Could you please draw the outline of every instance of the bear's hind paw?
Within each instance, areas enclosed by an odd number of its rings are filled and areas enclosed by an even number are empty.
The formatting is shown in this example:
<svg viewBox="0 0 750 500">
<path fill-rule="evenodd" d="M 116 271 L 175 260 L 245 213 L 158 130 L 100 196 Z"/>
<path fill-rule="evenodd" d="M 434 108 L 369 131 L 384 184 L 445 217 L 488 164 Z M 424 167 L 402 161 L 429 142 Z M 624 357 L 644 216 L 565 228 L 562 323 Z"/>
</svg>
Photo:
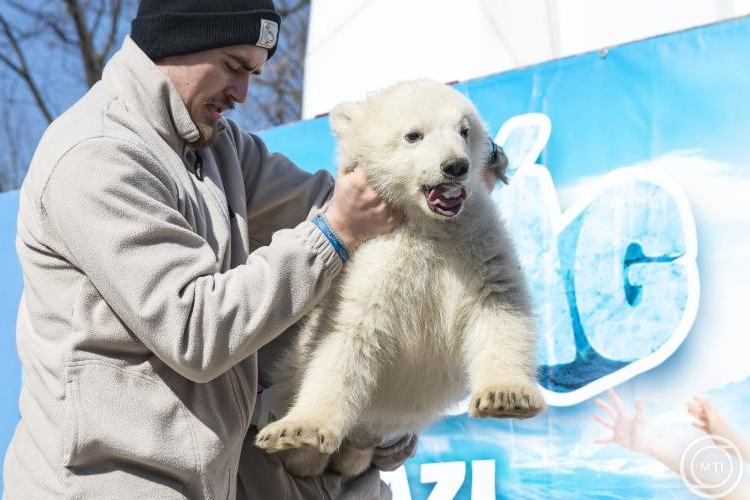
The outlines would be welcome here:
<svg viewBox="0 0 750 500">
<path fill-rule="evenodd" d="M 330 425 L 317 425 L 311 421 L 301 420 L 289 420 L 285 418 L 264 427 L 256 436 L 256 446 L 270 452 L 306 447 L 314 449 L 326 454 L 330 454 L 336 451 L 342 443 L 341 431 Z"/>
</svg>

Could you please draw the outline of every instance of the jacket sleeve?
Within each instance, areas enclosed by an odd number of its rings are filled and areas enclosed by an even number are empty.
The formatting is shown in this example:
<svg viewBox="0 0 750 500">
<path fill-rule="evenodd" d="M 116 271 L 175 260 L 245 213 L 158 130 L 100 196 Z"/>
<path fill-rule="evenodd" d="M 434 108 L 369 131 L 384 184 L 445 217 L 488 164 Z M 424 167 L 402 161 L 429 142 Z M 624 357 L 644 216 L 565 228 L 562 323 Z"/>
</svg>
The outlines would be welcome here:
<svg viewBox="0 0 750 500">
<path fill-rule="evenodd" d="M 41 211 L 51 245 L 88 278 L 130 331 L 170 367 L 187 378 L 199 382 L 209 381 L 256 351 L 306 314 L 328 289 L 332 279 L 341 268 L 341 261 L 324 235 L 311 222 L 302 222 L 293 228 L 276 232 L 270 244 L 250 254 L 245 264 L 220 273 L 218 260 L 209 244 L 193 231 L 178 209 L 180 204 L 174 179 L 148 152 L 127 142 L 108 139 L 90 139 L 73 147 L 56 165 L 41 195 Z"/>
<path fill-rule="evenodd" d="M 271 241 L 271 237 L 278 229 L 293 227 L 303 220 L 310 220 L 318 213 L 322 212 L 333 193 L 334 181 L 329 172 L 321 171 L 311 174 L 302 170 L 282 154 L 269 152 L 263 141 L 255 135 L 241 130 L 234 122 L 227 120 L 228 129 L 234 140 L 242 166 L 245 185 L 249 234 L 252 239 L 261 244 L 266 245 Z"/>
</svg>

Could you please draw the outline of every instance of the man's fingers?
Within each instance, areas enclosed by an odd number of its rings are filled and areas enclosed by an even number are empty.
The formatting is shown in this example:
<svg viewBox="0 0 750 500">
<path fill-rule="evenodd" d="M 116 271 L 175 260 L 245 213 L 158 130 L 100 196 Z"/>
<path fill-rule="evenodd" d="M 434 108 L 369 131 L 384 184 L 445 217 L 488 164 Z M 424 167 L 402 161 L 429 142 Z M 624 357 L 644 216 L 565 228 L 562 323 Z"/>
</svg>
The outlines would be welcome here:
<svg viewBox="0 0 750 500">
<path fill-rule="evenodd" d="M 361 209 L 378 209 L 382 205 L 389 206 L 388 202 L 384 199 L 376 189 L 370 184 L 367 176 L 363 169 L 356 167 L 347 177 L 346 181 L 350 183 L 353 188 L 357 190 L 357 194 L 362 205 Z"/>
<path fill-rule="evenodd" d="M 353 187 L 359 190 L 359 191 L 363 191 L 369 188 L 368 178 L 365 172 L 361 169 L 355 166 L 354 168 L 345 172 L 345 177 L 340 181 L 344 182 L 348 182 Z"/>
<path fill-rule="evenodd" d="M 401 223 L 405 217 L 403 210 L 397 209 L 392 208 L 388 221 L 389 225 L 394 227 Z"/>
<path fill-rule="evenodd" d="M 356 183 L 357 186 L 366 189 L 371 189 L 371 186 L 369 182 L 369 178 L 364 170 L 360 168 L 356 168 L 352 173 L 352 181 Z"/>
<path fill-rule="evenodd" d="M 389 217 L 393 209 L 386 201 L 379 200 L 379 202 L 373 209 L 374 212 L 380 216 L 385 217 Z"/>
<path fill-rule="evenodd" d="M 402 439 L 390 446 L 386 447 L 375 447 L 373 450 L 373 456 L 389 456 L 415 447 L 417 436 L 413 434 L 407 434 Z"/>
<path fill-rule="evenodd" d="M 372 464 L 378 469 L 386 471 L 391 471 L 395 470 L 399 467 L 408 459 L 414 456 L 416 452 L 417 440 L 417 435 L 411 434 L 406 436 L 398 442 L 391 446 L 382 448 L 378 447 L 374 448 Z"/>
<path fill-rule="evenodd" d="M 374 189 L 368 186 L 366 190 L 362 193 L 362 199 L 365 204 L 367 208 L 371 208 L 375 209 L 380 208 L 381 205 L 386 205 L 385 201 L 381 197 Z"/>
<path fill-rule="evenodd" d="M 349 246 L 352 251 L 361 243 L 391 231 L 403 220 L 401 216 L 394 216 L 393 209 L 388 200 L 380 195 L 369 183 L 365 170 L 361 168 L 353 168 L 345 175 L 340 175 L 337 180 L 332 201 L 327 211 L 328 220 Z"/>
</svg>

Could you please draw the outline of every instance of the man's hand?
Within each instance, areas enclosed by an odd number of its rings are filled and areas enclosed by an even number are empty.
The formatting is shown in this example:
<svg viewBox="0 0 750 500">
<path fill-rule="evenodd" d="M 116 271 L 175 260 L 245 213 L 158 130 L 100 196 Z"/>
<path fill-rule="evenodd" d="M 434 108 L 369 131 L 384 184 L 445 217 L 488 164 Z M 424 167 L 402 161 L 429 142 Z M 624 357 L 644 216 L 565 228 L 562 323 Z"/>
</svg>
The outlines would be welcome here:
<svg viewBox="0 0 750 500">
<path fill-rule="evenodd" d="M 340 174 L 336 181 L 332 201 L 325 214 L 331 226 L 344 241 L 348 248 L 353 251 L 362 242 L 392 231 L 402 220 L 404 216 L 400 210 L 395 209 L 388 203 L 368 184 L 366 174 L 359 168 L 355 168 L 352 172 Z"/>
<path fill-rule="evenodd" d="M 490 193 L 492 192 L 496 183 L 499 178 L 495 170 L 490 169 L 485 167 L 482 172 L 482 178 L 487 188 Z"/>
<path fill-rule="evenodd" d="M 502 147 L 498 145 L 490 139 L 491 143 L 491 151 L 484 169 L 481 173 L 484 182 L 490 192 L 494 189 L 495 183 L 499 180 L 508 185 L 508 179 L 506 175 L 506 171 L 509 163 L 508 159 Z"/>
<path fill-rule="evenodd" d="M 407 460 L 415 455 L 417 447 L 417 442 L 418 436 L 414 434 L 407 434 L 400 440 L 391 446 L 374 448 L 372 463 L 376 468 L 382 471 L 393 471 L 400 467 Z"/>
</svg>

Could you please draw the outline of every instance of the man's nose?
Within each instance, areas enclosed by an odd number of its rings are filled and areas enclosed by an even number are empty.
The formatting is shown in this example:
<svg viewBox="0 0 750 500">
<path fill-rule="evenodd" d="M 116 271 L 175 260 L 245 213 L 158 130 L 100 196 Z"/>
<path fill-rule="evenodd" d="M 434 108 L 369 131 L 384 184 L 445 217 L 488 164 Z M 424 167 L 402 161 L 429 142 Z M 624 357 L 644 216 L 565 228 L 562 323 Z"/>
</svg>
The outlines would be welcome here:
<svg viewBox="0 0 750 500">
<path fill-rule="evenodd" d="M 243 81 L 239 81 L 231 86 L 228 93 L 231 98 L 236 102 L 240 103 L 244 103 L 247 99 L 249 84 L 249 79 L 244 79 Z"/>
</svg>

